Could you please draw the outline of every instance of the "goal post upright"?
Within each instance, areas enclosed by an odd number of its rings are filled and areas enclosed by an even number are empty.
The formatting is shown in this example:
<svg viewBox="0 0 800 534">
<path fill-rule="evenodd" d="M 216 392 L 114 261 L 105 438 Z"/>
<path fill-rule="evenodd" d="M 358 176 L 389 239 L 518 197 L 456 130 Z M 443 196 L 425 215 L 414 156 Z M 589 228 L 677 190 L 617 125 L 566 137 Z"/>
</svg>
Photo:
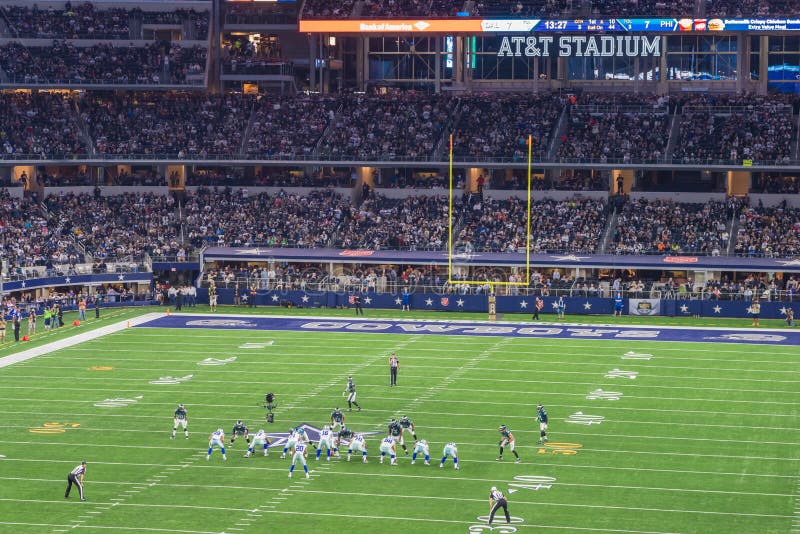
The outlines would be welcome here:
<svg viewBox="0 0 800 534">
<path fill-rule="evenodd" d="M 495 281 L 489 282 L 493 293 L 497 286 L 527 286 L 530 282 L 531 225 L 532 175 L 532 135 L 528 135 L 527 142 L 528 153 L 527 162 L 527 194 L 525 256 L 525 280 L 513 282 L 507 281 Z M 449 180 L 448 215 L 448 246 L 447 253 L 448 267 L 447 278 L 448 284 L 485 285 L 487 281 L 473 280 L 453 280 L 453 196 L 454 192 L 453 165 L 453 137 L 450 133 L 449 140 Z"/>
</svg>

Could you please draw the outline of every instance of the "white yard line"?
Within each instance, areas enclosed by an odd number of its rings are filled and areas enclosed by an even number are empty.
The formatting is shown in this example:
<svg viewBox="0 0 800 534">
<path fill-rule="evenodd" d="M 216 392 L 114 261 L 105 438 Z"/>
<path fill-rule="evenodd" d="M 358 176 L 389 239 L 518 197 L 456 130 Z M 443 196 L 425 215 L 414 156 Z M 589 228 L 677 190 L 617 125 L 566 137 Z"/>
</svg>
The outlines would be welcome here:
<svg viewBox="0 0 800 534">
<path fill-rule="evenodd" d="M 144 315 L 115 323 L 39 346 L 7 356 L 0 358 L 0 368 L 22 362 L 50 352 L 83 343 L 127 328 L 128 322 L 132 326 L 144 323 L 162 316 L 160 313 L 150 313 Z"/>
</svg>

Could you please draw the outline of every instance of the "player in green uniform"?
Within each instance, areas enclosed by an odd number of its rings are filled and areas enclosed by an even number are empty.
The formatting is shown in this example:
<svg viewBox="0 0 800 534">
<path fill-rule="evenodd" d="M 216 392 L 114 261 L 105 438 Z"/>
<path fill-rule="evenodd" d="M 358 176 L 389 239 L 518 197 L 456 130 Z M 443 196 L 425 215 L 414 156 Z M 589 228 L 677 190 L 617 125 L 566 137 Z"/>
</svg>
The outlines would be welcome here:
<svg viewBox="0 0 800 534">
<path fill-rule="evenodd" d="M 337 427 L 344 428 L 345 416 L 337 406 L 331 414 L 330 418 L 330 422 L 331 430 L 335 430 Z"/>
<path fill-rule="evenodd" d="M 361 407 L 356 401 L 356 386 L 351 376 L 349 376 L 347 385 L 344 394 L 347 395 L 348 407 L 348 412 L 352 411 L 352 405 L 356 406 L 358 411 L 361 411 Z"/>
<path fill-rule="evenodd" d="M 411 433 L 414 440 L 417 440 L 417 436 L 415 430 L 414 422 L 404 415 L 399 421 L 400 426 L 402 427 L 403 431 L 407 431 Z"/>
<path fill-rule="evenodd" d="M 388 436 L 392 438 L 395 442 L 395 443 L 400 445 L 407 456 L 409 455 L 408 450 L 404 443 L 403 436 L 403 428 L 397 420 L 393 418 L 388 426 Z"/>
<path fill-rule="evenodd" d="M 515 450 L 515 439 L 513 435 L 510 431 L 505 425 L 501 425 L 498 429 L 501 435 L 501 439 L 499 443 L 499 455 L 497 460 L 502 462 L 503 456 L 504 447 L 508 446 L 516 458 L 516 463 L 520 463 L 521 459 L 518 454 Z"/>
<path fill-rule="evenodd" d="M 249 434 L 249 430 L 247 426 L 241 421 L 243 420 L 238 420 L 233 426 L 232 434 L 231 437 L 230 444 L 232 447 L 237 437 L 244 437 L 246 442 L 249 444 L 250 442 Z"/>
</svg>

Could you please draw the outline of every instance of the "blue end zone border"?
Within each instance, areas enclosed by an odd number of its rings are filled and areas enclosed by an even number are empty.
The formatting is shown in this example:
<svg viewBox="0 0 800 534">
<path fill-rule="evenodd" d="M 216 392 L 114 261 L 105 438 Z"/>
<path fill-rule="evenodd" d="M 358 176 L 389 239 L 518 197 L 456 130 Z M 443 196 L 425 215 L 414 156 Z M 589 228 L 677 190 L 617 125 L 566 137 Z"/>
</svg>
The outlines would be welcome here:
<svg viewBox="0 0 800 534">
<path fill-rule="evenodd" d="M 775 345 L 800 346 L 800 331 L 768 329 L 701 328 L 666 326 L 651 327 L 643 326 L 589 325 L 574 324 L 490 322 L 455 320 L 451 321 L 346 319 L 322 317 L 310 317 L 180 314 L 173 314 L 142 323 L 136 328 L 186 328 L 279 331 L 353 333 L 369 333 L 427 335 L 508 337 L 524 338 L 593 339 L 639 341 L 729 343 L 743 343 Z"/>
</svg>

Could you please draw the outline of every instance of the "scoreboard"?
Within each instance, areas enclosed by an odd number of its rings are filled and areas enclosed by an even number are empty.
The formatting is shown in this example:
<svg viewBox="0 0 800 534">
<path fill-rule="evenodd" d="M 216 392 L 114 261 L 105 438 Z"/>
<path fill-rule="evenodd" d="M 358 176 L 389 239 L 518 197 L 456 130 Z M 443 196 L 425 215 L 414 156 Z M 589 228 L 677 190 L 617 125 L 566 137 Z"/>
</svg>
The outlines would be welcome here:
<svg viewBox="0 0 800 534">
<path fill-rule="evenodd" d="M 743 18 L 733 19 L 711 18 L 629 18 L 548 20 L 540 19 L 495 19 L 461 18 L 433 19 L 357 19 L 335 20 L 300 20 L 299 32 L 310 33 L 465 33 L 473 34 L 514 33 L 655 33 L 688 32 L 704 33 L 709 32 L 785 32 L 800 31 L 800 19 L 772 18 Z"/>
</svg>

